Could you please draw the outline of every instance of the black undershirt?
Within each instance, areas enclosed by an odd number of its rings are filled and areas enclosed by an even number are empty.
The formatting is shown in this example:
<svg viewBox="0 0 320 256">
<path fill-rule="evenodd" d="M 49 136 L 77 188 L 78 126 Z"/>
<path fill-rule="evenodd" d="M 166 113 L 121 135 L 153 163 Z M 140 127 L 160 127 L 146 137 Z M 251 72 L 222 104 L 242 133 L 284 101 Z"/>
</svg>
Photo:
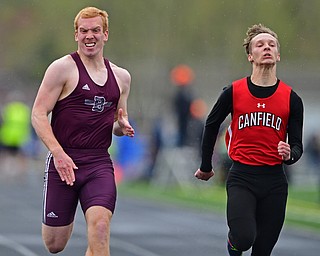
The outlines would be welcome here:
<svg viewBox="0 0 320 256">
<path fill-rule="evenodd" d="M 202 160 L 200 169 L 205 172 L 210 172 L 212 169 L 212 157 L 213 151 L 219 131 L 221 125 L 228 115 L 232 113 L 233 107 L 232 84 L 224 89 L 211 111 L 206 121 L 205 128 L 202 140 Z M 303 152 L 302 138 L 303 116 L 303 104 L 301 98 L 291 89 L 290 100 L 290 111 L 287 130 L 288 136 L 288 142 L 291 148 L 291 159 L 283 163 L 290 165 L 299 160 Z M 279 83 L 279 79 L 275 85 L 266 87 L 258 86 L 252 83 L 249 76 L 247 79 L 249 89 L 252 95 L 258 98 L 266 98 L 272 95 L 277 90 Z"/>
</svg>

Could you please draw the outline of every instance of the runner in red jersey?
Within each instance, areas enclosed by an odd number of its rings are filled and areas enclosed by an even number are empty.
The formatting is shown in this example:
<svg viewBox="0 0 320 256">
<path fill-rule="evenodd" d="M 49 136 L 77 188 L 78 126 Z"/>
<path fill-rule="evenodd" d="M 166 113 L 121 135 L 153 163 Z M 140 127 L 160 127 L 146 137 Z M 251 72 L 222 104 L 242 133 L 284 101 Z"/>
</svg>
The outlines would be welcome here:
<svg viewBox="0 0 320 256">
<path fill-rule="evenodd" d="M 266 98 L 259 98 L 252 95 L 248 87 L 247 80 L 248 79 L 244 78 L 233 83 L 233 100 L 233 115 L 232 121 L 227 131 L 226 138 L 226 142 L 229 156 L 232 160 L 251 165 L 274 165 L 282 163 L 282 157 L 278 154 L 277 149 L 278 142 L 286 140 L 288 120 L 290 107 L 290 98 L 291 88 L 280 81 L 275 92 L 270 96 Z M 284 107 L 279 108 L 280 105 Z"/>
<path fill-rule="evenodd" d="M 226 144 L 229 155 L 233 163 L 229 171 L 226 185 L 227 191 L 227 220 L 229 228 L 227 247 L 230 256 L 241 256 L 243 251 L 251 249 L 251 256 L 270 256 L 277 241 L 284 222 L 288 190 L 288 183 L 284 171 L 284 164 L 293 164 L 299 160 L 303 152 L 302 138 L 303 122 L 303 104 L 301 98 L 287 85 L 276 77 L 276 66 L 280 58 L 280 46 L 276 32 L 260 24 L 248 29 L 244 45 L 249 61 L 252 65 L 252 75 L 233 82 L 229 87 L 224 89 L 214 106 L 207 119 L 202 142 L 202 160 L 200 168 L 195 172 L 195 177 L 202 180 L 209 180 L 214 174 L 212 166 L 212 156 L 220 126 L 229 114 L 231 115 L 231 122 L 226 135 Z"/>
<path fill-rule="evenodd" d="M 129 95 L 131 78 L 127 70 L 120 68 L 103 57 L 103 49 L 108 39 L 108 14 L 104 11 L 91 6 L 81 10 L 74 19 L 75 36 L 78 46 L 77 52 L 65 56 L 53 62 L 47 69 L 35 100 L 32 112 L 32 123 L 38 135 L 49 150 L 46 167 L 43 200 L 43 213 L 42 236 L 46 246 L 51 253 L 58 253 L 64 249 L 72 233 L 75 212 L 79 201 L 85 216 L 87 227 L 88 247 L 85 256 L 100 255 L 109 256 L 110 222 L 114 211 L 116 199 L 116 190 L 113 165 L 108 152 L 111 143 L 112 133 L 118 136 L 124 135 L 134 137 L 134 130 L 128 121 L 127 100 Z M 51 123 L 47 116 L 52 113 Z"/>
</svg>

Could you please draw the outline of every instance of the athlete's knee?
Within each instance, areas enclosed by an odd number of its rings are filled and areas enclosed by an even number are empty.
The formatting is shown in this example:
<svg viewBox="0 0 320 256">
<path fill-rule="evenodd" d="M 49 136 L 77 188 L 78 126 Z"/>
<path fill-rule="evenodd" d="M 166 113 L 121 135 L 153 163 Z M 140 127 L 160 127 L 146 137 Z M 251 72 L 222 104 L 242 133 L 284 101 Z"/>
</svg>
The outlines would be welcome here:
<svg viewBox="0 0 320 256">
<path fill-rule="evenodd" d="M 60 243 L 53 240 L 49 241 L 44 241 L 47 249 L 50 253 L 55 254 L 59 253 L 59 252 L 63 251 L 66 245 L 66 243 Z"/>
<path fill-rule="evenodd" d="M 240 251 L 245 251 L 249 250 L 252 246 L 254 242 L 254 238 L 253 240 L 250 236 L 249 238 L 247 237 L 242 237 L 238 238 L 238 239 L 236 243 L 236 248 Z"/>
<path fill-rule="evenodd" d="M 94 229 L 95 236 L 100 240 L 98 241 L 104 242 L 102 241 L 107 241 L 109 236 L 110 224 L 108 220 L 102 219 L 98 219 L 94 224 L 93 231 Z"/>
<path fill-rule="evenodd" d="M 245 251 L 249 250 L 252 246 L 254 242 L 255 238 L 255 235 L 251 233 L 247 232 L 242 232 L 244 233 L 236 234 L 230 234 L 229 232 L 229 239 L 231 243 L 237 250 L 241 251 Z"/>
<path fill-rule="evenodd" d="M 67 240 L 65 239 L 61 239 L 61 237 L 51 236 L 45 236 L 44 235 L 43 240 L 47 249 L 50 253 L 55 254 L 60 252 L 63 251 L 66 246 L 67 242 Z"/>
<path fill-rule="evenodd" d="M 42 235 L 43 241 L 47 249 L 50 253 L 55 254 L 60 252 L 63 251 L 71 235 L 72 229 L 73 224 L 69 224 L 71 225 L 60 227 L 51 227 L 44 225 L 42 227 Z"/>
<path fill-rule="evenodd" d="M 92 207 L 87 210 L 86 214 L 86 218 L 88 226 L 89 238 L 91 236 L 101 242 L 108 241 L 110 233 L 110 223 L 112 215 L 112 213 L 108 210 L 103 207 Z"/>
</svg>

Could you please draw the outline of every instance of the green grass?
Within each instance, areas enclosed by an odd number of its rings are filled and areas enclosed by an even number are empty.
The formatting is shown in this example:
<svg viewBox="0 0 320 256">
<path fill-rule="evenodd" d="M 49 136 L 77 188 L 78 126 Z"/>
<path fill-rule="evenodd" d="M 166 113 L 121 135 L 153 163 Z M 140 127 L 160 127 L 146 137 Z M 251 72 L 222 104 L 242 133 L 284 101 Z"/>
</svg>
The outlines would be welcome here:
<svg viewBox="0 0 320 256">
<path fill-rule="evenodd" d="M 223 214 L 225 214 L 226 200 L 226 196 L 225 187 L 220 185 L 210 185 L 202 183 L 198 186 L 172 186 L 151 185 L 144 182 L 131 182 L 127 183 L 119 184 L 119 194 L 121 195 L 130 196 L 178 205 L 206 210 Z M 314 231 L 320 234 L 320 212 L 319 189 L 316 187 L 297 187 L 291 186 L 289 189 L 289 194 L 286 218 L 286 225 Z"/>
<path fill-rule="evenodd" d="M 319 188 L 315 187 L 290 187 L 289 191 L 289 195 L 288 202 L 286 223 L 294 225 L 299 227 L 303 227 L 320 232 L 320 209 L 319 192 Z"/>
</svg>

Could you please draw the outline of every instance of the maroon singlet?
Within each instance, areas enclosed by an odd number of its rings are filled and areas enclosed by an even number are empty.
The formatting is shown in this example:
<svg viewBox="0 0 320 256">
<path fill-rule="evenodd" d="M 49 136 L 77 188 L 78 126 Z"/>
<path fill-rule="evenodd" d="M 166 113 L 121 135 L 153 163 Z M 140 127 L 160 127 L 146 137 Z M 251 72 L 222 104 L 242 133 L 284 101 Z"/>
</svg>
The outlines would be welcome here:
<svg viewBox="0 0 320 256">
<path fill-rule="evenodd" d="M 76 88 L 69 96 L 57 102 L 52 112 L 52 119 L 51 123 L 53 131 L 59 143 L 65 148 L 101 148 L 106 149 L 111 145 L 113 122 L 114 124 L 114 116 L 120 95 L 119 88 L 113 73 L 110 67 L 109 61 L 105 60 L 106 67 L 108 71 L 108 79 L 104 86 L 100 86 L 94 83 L 90 77 L 77 52 L 71 54 L 78 67 L 79 73 L 79 80 Z"/>
<path fill-rule="evenodd" d="M 79 73 L 79 80 L 77 85 L 73 92 L 65 98 L 57 102 L 52 112 L 52 118 L 51 123 L 53 131 L 58 141 L 62 146 L 67 154 L 71 157 L 78 168 L 75 172 L 76 180 L 73 186 L 69 186 L 64 182 L 62 182 L 54 166 L 52 154 L 50 152 L 47 159 L 45 176 L 43 202 L 43 223 L 50 226 L 63 226 L 68 225 L 73 222 L 77 206 L 79 200 L 84 213 L 90 206 L 103 206 L 113 212 L 115 207 L 116 197 L 116 187 L 114 179 L 114 171 L 112 162 L 107 151 L 111 144 L 114 117 L 120 95 L 120 91 L 114 75 L 111 69 L 109 61 L 105 59 L 105 63 L 108 74 L 108 79 L 103 86 L 96 85 L 90 77 L 77 52 L 71 54 L 71 55 L 77 66 Z"/>
</svg>

